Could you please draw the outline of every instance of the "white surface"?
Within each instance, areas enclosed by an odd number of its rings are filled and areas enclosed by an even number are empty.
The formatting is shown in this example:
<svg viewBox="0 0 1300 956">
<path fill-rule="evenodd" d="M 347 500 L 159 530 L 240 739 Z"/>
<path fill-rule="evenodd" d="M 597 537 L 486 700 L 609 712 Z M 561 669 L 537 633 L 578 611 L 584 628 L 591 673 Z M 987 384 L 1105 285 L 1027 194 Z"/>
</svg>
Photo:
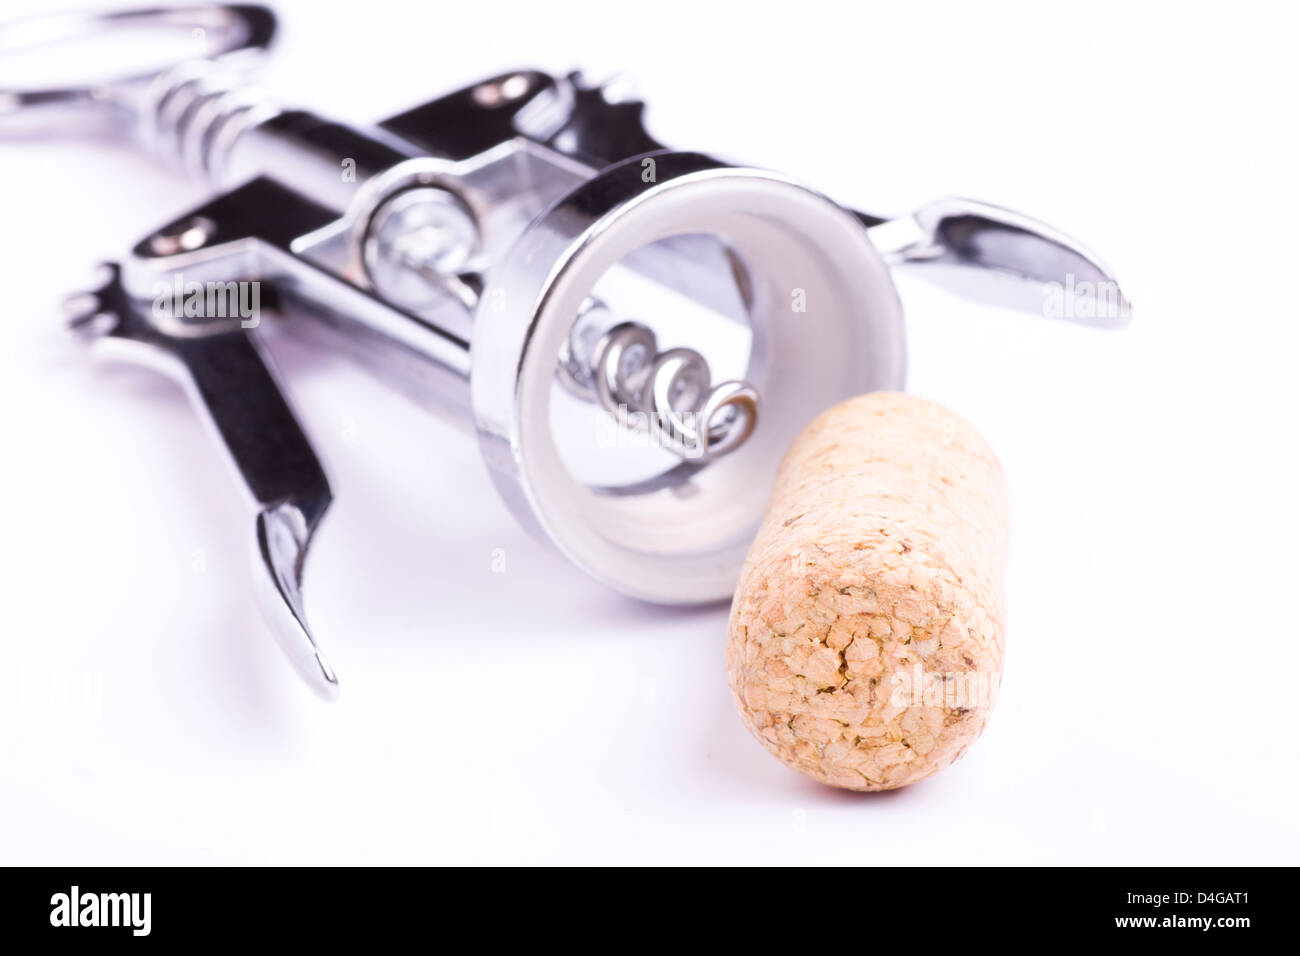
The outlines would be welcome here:
<svg viewBox="0 0 1300 956">
<path fill-rule="evenodd" d="M 178 389 L 142 369 L 95 367 L 59 330 L 57 304 L 96 260 L 121 254 L 142 233 L 204 197 L 200 185 L 161 173 L 128 150 L 69 145 L 0 145 L 4 326 L 0 701 L 0 863 L 303 862 L 1297 863 L 1298 482 L 1295 128 L 1295 11 L 1245 4 L 1217 15 L 1093 2 L 1073 9 L 754 4 L 743 21 L 708 4 L 369 3 L 281 3 L 283 42 L 267 82 L 288 100 L 363 122 L 495 71 L 521 65 L 635 74 L 660 138 L 781 168 L 865 208 L 899 212 L 939 194 L 969 195 L 1028 211 L 1083 237 L 1114 264 L 1138 308 L 1132 330 L 1110 335 L 968 305 L 908 277 L 899 281 L 911 325 L 911 390 L 957 409 L 983 430 L 1003 460 L 1013 492 L 1009 654 L 999 705 L 984 738 L 954 767 L 906 791 L 867 798 L 823 789 L 781 766 L 752 741 L 733 712 L 721 663 L 726 613 L 656 610 L 610 594 L 524 536 L 490 488 L 474 447 L 339 359 L 281 346 L 276 352 L 338 495 L 307 574 L 308 610 L 343 682 L 337 705 L 318 703 L 287 668 L 247 599 L 247 512 Z M 42 690 L 81 681 L 89 689 L 58 700 Z M 491 571 L 496 548 L 507 553 L 506 574 Z"/>
</svg>

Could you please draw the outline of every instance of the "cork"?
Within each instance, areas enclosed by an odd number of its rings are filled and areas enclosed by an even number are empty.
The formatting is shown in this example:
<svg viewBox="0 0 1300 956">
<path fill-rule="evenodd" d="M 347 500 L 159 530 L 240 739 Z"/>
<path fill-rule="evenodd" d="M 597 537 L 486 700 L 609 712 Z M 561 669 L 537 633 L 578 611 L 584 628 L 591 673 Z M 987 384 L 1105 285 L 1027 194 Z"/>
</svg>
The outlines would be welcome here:
<svg viewBox="0 0 1300 956">
<path fill-rule="evenodd" d="M 849 400 L 820 415 L 796 440 L 781 465 L 768 512 L 744 564 L 730 616 L 725 661 L 735 702 L 746 725 L 770 754 L 823 784 L 860 791 L 888 790 L 912 784 L 955 762 L 981 733 L 1000 685 L 1004 646 L 1003 569 L 1007 539 L 1008 501 L 1002 469 L 990 448 L 969 424 L 938 404 L 905 394 L 873 393 Z"/>
</svg>

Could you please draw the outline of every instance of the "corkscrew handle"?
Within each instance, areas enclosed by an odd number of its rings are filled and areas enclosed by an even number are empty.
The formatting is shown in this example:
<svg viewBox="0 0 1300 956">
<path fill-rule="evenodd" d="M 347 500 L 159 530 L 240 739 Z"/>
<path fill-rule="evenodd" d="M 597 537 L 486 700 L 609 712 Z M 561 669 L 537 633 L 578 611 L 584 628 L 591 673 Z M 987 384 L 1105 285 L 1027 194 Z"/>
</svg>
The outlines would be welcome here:
<svg viewBox="0 0 1300 956">
<path fill-rule="evenodd" d="M 105 39 L 150 33 L 172 62 L 148 71 L 106 77 L 89 82 L 40 88 L 0 89 L 0 136 L 48 135 L 63 132 L 101 132 L 104 126 L 133 135 L 139 128 L 156 81 L 183 63 L 219 59 L 228 64 L 243 64 L 260 57 L 270 45 L 276 30 L 276 19 L 270 8 L 252 4 L 202 4 L 194 6 L 158 7 L 49 15 L 0 25 L 0 53 L 13 53 L 50 45 L 53 56 L 59 42 L 101 36 Z"/>
</svg>

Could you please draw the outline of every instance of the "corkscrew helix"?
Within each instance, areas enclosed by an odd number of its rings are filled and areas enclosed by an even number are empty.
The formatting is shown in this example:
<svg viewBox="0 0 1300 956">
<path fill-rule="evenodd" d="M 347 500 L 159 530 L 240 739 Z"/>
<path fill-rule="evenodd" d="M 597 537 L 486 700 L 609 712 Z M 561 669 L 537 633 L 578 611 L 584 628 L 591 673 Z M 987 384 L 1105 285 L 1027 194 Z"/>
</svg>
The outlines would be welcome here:
<svg viewBox="0 0 1300 956">
<path fill-rule="evenodd" d="M 0 27 L 0 49 L 123 29 L 159 30 L 178 51 L 175 66 L 78 87 L 0 91 L 0 135 L 90 129 L 124 135 L 212 184 L 214 198 L 146 235 L 91 291 L 69 299 L 71 324 L 99 347 L 164 369 L 181 380 L 234 464 L 254 505 L 254 577 L 273 631 L 297 668 L 320 694 L 333 696 L 338 682 L 308 626 L 301 585 L 308 548 L 333 498 L 329 483 L 263 349 L 264 335 L 319 331 L 428 407 L 473 430 L 496 485 L 521 520 L 593 576 L 630 595 L 665 604 L 707 603 L 729 597 L 782 454 L 794 435 L 819 411 L 861 391 L 902 388 L 905 368 L 902 313 L 889 270 L 914 265 L 935 278 L 975 268 L 1001 277 L 980 295 L 1042 314 L 1045 283 L 1095 300 L 1065 315 L 1105 327 L 1127 322 L 1129 306 L 1108 268 L 1073 240 L 1023 215 L 969 200 L 945 199 L 893 220 L 853 211 L 784 175 L 663 147 L 643 128 L 643 105 L 581 78 L 523 69 L 489 78 L 359 130 L 280 103 L 255 82 L 253 72 L 275 36 L 275 15 L 260 5 L 210 4 L 45 18 Z M 261 302 L 274 306 L 275 320 L 261 324 Z"/>
</svg>

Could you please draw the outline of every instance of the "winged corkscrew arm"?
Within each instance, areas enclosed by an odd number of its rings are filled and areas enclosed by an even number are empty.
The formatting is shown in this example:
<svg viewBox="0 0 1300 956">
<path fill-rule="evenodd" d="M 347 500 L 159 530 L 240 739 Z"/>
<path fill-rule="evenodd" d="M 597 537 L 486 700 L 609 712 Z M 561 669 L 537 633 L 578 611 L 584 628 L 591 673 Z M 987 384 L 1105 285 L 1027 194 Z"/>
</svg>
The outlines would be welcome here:
<svg viewBox="0 0 1300 956">
<path fill-rule="evenodd" d="M 890 265 L 925 266 L 920 273 L 971 299 L 1102 328 L 1122 328 L 1131 321 L 1131 305 L 1113 273 L 1097 256 L 1071 237 L 1048 225 L 1023 214 L 978 201 L 959 198 L 944 198 L 927 204 L 910 215 L 888 221 L 862 212 L 854 213 L 867 228 L 869 236 Z M 979 280 L 981 271 L 990 279 L 986 282 Z"/>
<path fill-rule="evenodd" d="M 69 304 L 73 328 L 122 356 L 165 371 L 180 380 L 230 456 L 256 508 L 253 536 L 255 584 L 264 616 L 292 664 L 320 696 L 331 700 L 337 695 L 338 681 L 307 625 L 302 598 L 302 572 L 310 542 L 332 499 L 327 478 L 257 343 L 236 319 L 189 321 L 155 313 L 150 302 L 132 298 L 125 289 L 118 265 L 109 265 L 97 290 L 74 297 Z"/>
</svg>

